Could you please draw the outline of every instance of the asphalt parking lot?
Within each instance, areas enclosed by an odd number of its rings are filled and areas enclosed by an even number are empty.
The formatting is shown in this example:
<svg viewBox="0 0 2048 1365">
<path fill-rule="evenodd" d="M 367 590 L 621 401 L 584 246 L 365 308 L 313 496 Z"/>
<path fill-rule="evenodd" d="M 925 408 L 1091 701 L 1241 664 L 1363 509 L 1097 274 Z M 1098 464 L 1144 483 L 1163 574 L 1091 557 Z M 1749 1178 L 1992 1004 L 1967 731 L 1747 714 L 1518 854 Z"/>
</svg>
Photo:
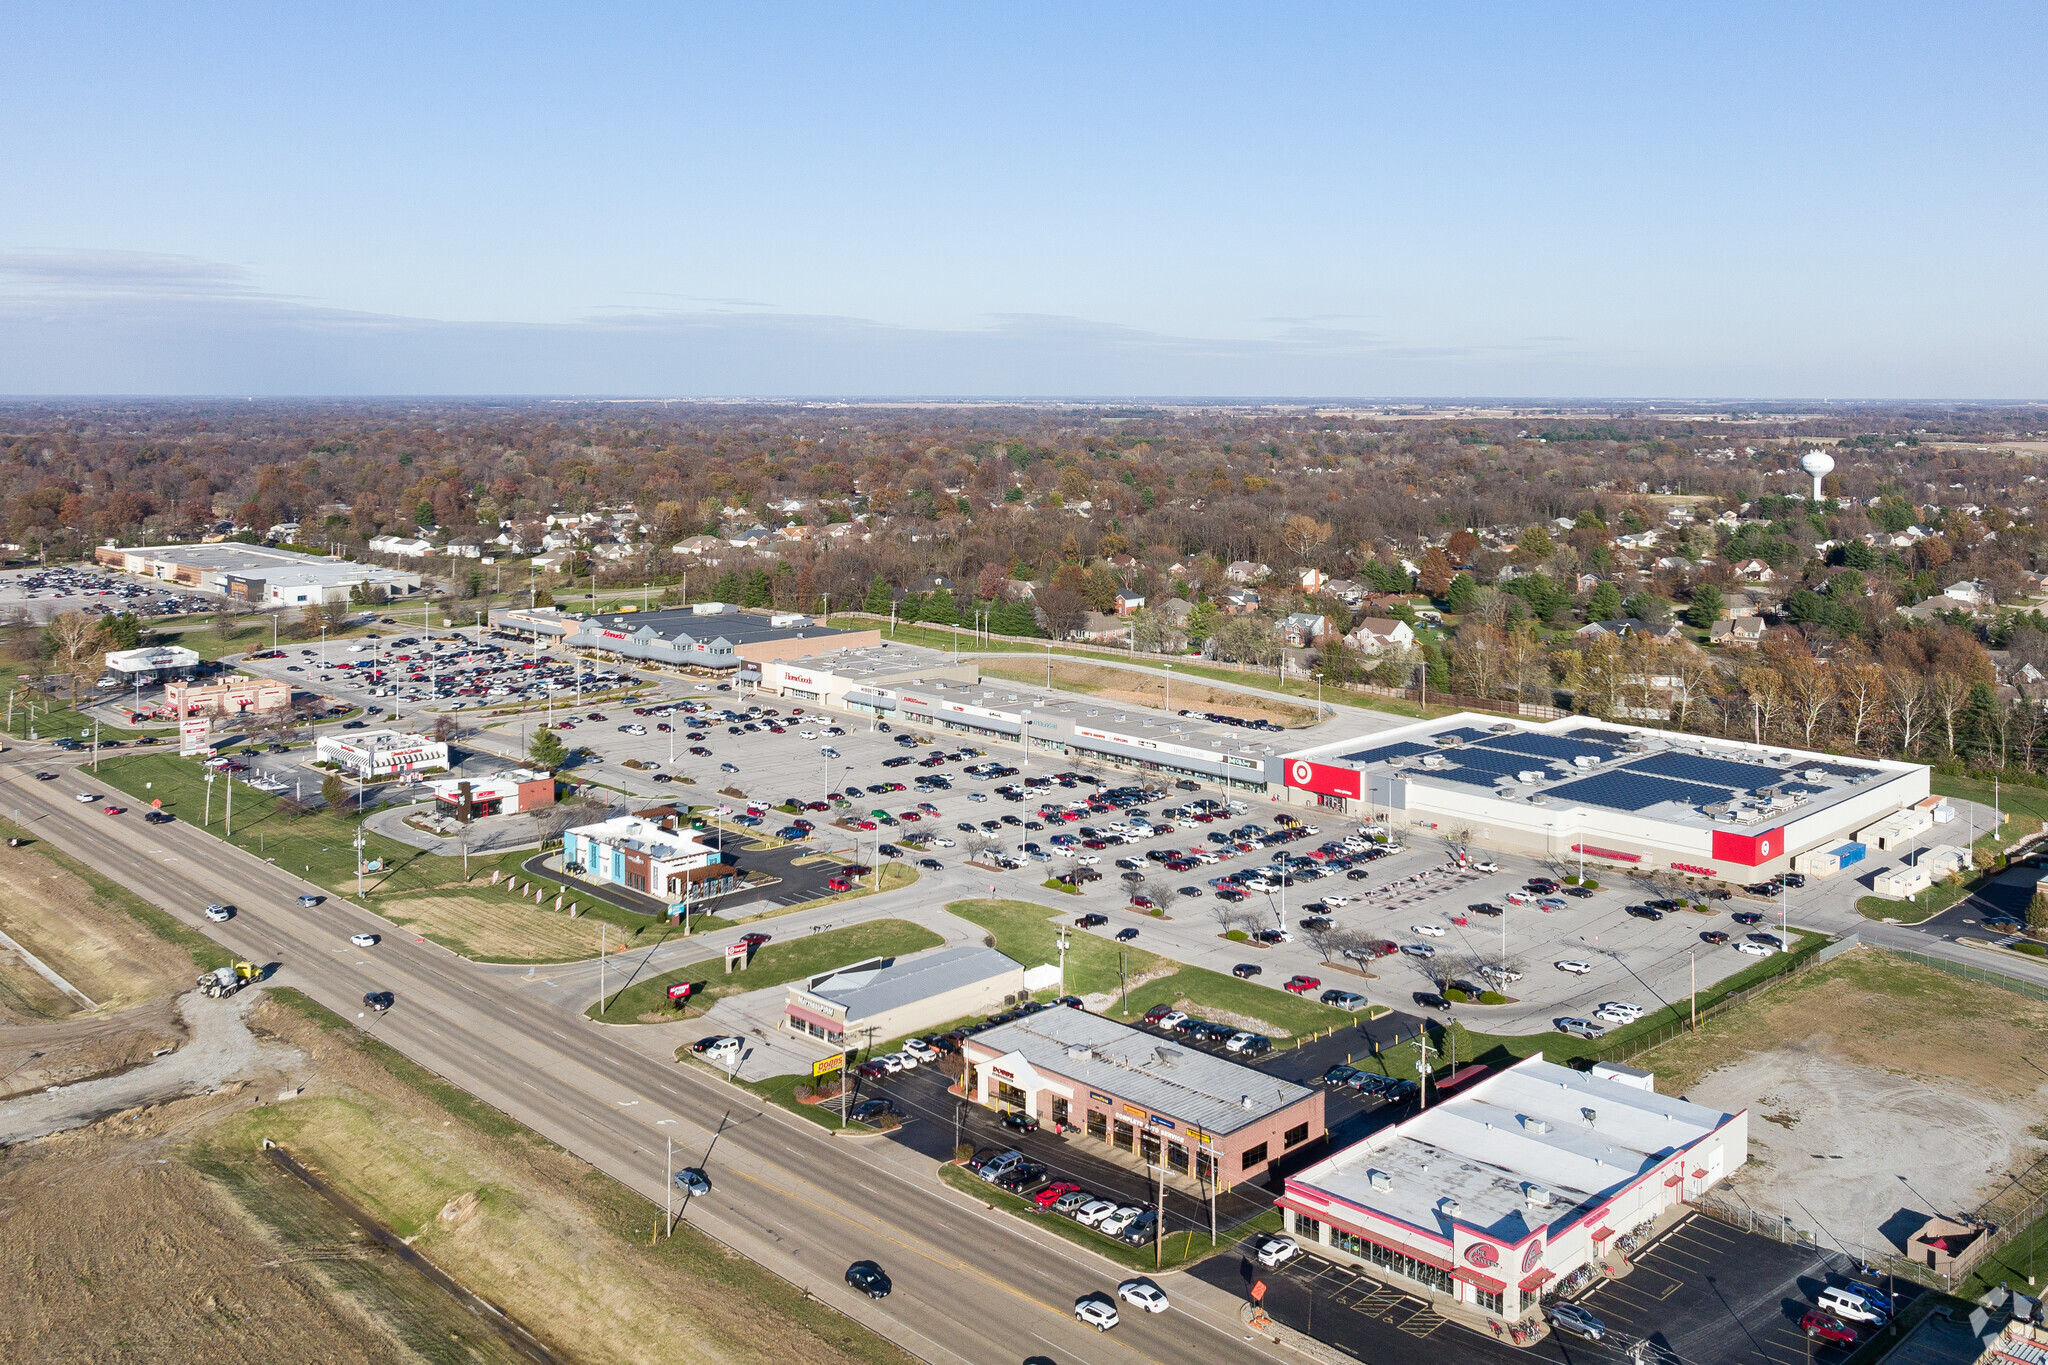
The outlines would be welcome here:
<svg viewBox="0 0 2048 1365">
<path fill-rule="evenodd" d="M 1024 1134 L 1003 1127 L 991 1111 L 946 1093 L 949 1081 L 933 1064 L 872 1081 L 856 1079 L 856 1100 L 885 1096 L 903 1112 L 904 1122 L 889 1137 L 934 1160 L 952 1159 L 958 1117 L 958 1140 L 988 1151 L 1017 1150 L 1048 1169 L 1051 1180 L 1073 1182 L 1105 1199 L 1149 1209 L 1154 1206 L 1158 1189 L 1140 1172 L 1108 1159 L 1100 1145 L 1076 1130 L 1060 1136 L 1047 1127 Z M 1278 1191 L 1278 1181 L 1244 1185 L 1217 1197 L 1218 1232 L 1227 1238 L 1230 1229 L 1269 1210 Z M 1166 1196 L 1166 1230 L 1169 1235 L 1191 1230 L 1206 1235 L 1209 1229 L 1208 1207 L 1191 1194 L 1169 1185 Z"/>
<path fill-rule="evenodd" d="M 1681 1365 L 1827 1365 L 1842 1358 L 1841 1350 L 1809 1343 L 1797 1325 L 1833 1267 L 1811 1248 L 1780 1244 L 1696 1215 L 1679 1223 L 1639 1256 L 1628 1276 L 1602 1284 L 1577 1300 L 1605 1324 L 1609 1335 L 1598 1344 L 1555 1333 L 1531 1348 L 1518 1348 L 1441 1316 L 1420 1293 L 1408 1292 L 1401 1281 L 1376 1277 L 1310 1254 L 1276 1269 L 1258 1267 L 1242 1254 L 1213 1257 L 1191 1273 L 1235 1295 L 1245 1295 L 1254 1279 L 1266 1282 L 1265 1310 L 1283 1324 L 1376 1365 L 1438 1365 L 1450 1352 L 1454 1358 L 1502 1365 L 1535 1358 L 1575 1365 L 1589 1361 L 1629 1362 L 1631 1345 L 1645 1343 L 1641 1359 Z"/>
<path fill-rule="evenodd" d="M 0 610 L 21 608 L 37 619 L 48 620 L 64 612 L 74 610 L 134 613 L 145 617 L 209 611 L 219 605 L 219 599 L 208 595 L 167 590 L 128 575 L 100 571 L 92 567 L 68 566 L 36 566 L 0 571 Z"/>
</svg>

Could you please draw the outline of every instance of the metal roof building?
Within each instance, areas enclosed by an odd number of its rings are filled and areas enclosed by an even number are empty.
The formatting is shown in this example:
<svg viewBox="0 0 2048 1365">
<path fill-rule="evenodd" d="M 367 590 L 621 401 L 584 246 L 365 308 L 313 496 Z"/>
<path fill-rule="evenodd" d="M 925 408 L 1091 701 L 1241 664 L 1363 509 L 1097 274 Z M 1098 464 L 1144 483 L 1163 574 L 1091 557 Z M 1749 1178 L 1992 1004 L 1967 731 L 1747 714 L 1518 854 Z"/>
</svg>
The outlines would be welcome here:
<svg viewBox="0 0 2048 1365">
<path fill-rule="evenodd" d="M 1534 1313 L 1543 1286 L 1605 1254 L 1616 1236 L 1638 1228 L 1717 1183 L 1747 1161 L 1747 1115 L 1726 1114 L 1617 1079 L 1598 1077 L 1550 1063 L 1539 1054 L 1478 1081 L 1393 1128 L 1384 1129 L 1287 1178 L 1281 1202 L 1291 1233 L 1339 1259 L 1362 1262 L 1511 1321 Z"/>
<path fill-rule="evenodd" d="M 974 1072 L 971 1092 L 981 1104 L 1025 1110 L 1040 1120 L 1070 1127 L 1181 1175 L 1227 1187 L 1260 1174 L 1271 1161 L 1325 1135 L 1322 1092 L 1082 1010 L 1055 1007 L 966 1038 L 963 1049 Z"/>
<path fill-rule="evenodd" d="M 900 958 L 875 958 L 789 985 L 784 1028 L 838 1046 L 866 1045 L 926 1030 L 972 1015 L 986 1013 L 1025 989 L 1025 968 L 997 951 L 977 945 L 963 945 Z"/>
</svg>

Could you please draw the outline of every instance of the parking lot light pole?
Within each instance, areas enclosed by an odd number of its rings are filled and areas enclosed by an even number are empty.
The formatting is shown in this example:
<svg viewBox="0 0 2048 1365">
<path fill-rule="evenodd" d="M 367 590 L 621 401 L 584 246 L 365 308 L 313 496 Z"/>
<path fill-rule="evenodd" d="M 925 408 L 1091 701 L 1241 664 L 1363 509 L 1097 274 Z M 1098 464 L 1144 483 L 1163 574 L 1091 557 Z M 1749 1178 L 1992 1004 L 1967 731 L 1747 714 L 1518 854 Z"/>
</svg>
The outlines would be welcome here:
<svg viewBox="0 0 2048 1365">
<path fill-rule="evenodd" d="M 1688 956 L 1690 960 L 1691 980 L 1689 1001 L 1691 1014 L 1690 1031 L 1697 1032 L 1697 1004 L 1696 997 L 1697 991 L 1696 950 L 1688 949 Z"/>
</svg>

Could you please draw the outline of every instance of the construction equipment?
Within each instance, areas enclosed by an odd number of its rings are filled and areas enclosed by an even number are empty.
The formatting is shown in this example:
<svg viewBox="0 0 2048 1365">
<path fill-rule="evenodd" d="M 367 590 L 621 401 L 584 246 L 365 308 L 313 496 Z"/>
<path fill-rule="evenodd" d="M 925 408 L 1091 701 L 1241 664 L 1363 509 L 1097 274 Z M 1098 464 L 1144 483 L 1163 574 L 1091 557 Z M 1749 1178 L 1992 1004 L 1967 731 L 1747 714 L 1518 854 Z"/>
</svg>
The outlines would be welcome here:
<svg viewBox="0 0 2048 1365">
<path fill-rule="evenodd" d="M 199 976 L 196 982 L 197 988 L 208 997 L 219 998 L 233 995 L 245 985 L 260 978 L 261 970 L 252 963 L 238 961 L 231 967 L 223 967 Z"/>
</svg>

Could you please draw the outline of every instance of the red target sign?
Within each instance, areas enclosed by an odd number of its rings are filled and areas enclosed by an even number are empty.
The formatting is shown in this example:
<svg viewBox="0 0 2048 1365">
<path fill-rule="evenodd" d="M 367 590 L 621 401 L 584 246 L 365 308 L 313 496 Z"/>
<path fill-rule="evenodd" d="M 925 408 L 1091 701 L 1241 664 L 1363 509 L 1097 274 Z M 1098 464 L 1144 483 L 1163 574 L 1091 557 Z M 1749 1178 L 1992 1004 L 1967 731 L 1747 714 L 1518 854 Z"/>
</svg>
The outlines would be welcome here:
<svg viewBox="0 0 2048 1365">
<path fill-rule="evenodd" d="M 1285 766 L 1285 785 L 1290 788 L 1302 790 L 1321 795 L 1362 799 L 1362 774 L 1357 770 L 1316 763 L 1304 758 L 1287 759 Z"/>
</svg>

